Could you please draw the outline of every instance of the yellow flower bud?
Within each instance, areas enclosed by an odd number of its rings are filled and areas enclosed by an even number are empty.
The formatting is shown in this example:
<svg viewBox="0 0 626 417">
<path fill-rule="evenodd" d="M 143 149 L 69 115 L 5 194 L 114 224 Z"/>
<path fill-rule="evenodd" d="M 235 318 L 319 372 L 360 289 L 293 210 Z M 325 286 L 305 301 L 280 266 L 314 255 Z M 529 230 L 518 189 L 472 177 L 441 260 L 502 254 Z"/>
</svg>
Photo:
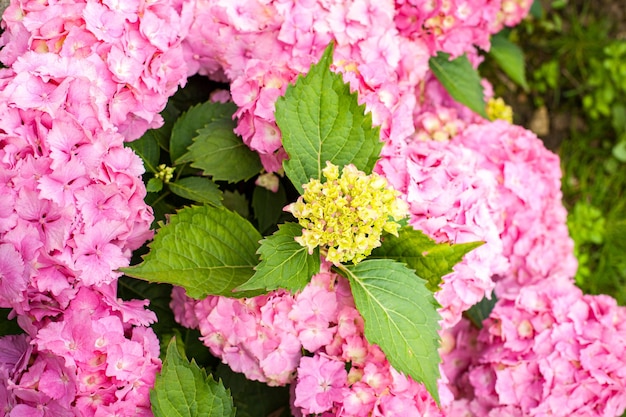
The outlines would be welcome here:
<svg viewBox="0 0 626 417">
<path fill-rule="evenodd" d="M 339 168 L 328 161 L 322 172 L 326 182 L 315 179 L 303 186 L 304 193 L 297 201 L 284 209 L 295 215 L 303 229 L 302 236 L 296 238 L 297 242 L 308 249 L 311 254 L 316 247 L 320 247 L 326 251 L 326 259 L 335 264 L 351 261 L 356 264 L 369 256 L 374 248 L 380 246 L 380 238 L 383 231 L 396 234 L 400 226 L 397 222 L 408 215 L 408 205 L 398 198 L 399 193 L 388 186 L 386 179 L 375 173 L 368 175 L 360 171 L 353 165 L 347 165 L 339 172 Z"/>
</svg>

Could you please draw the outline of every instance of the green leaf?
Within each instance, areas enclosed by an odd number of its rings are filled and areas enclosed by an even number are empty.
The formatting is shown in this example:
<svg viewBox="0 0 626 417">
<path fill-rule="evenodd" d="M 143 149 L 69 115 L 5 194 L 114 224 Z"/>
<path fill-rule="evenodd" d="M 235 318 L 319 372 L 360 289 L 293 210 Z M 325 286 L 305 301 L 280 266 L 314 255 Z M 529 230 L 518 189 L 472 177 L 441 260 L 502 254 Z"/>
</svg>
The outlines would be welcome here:
<svg viewBox="0 0 626 417">
<path fill-rule="evenodd" d="M 242 139 L 233 132 L 235 125 L 234 121 L 229 118 L 222 118 L 206 125 L 204 128 L 198 130 L 198 135 L 193 139 L 193 143 L 189 147 L 189 152 L 183 156 L 185 161 L 191 161 L 192 167 L 203 170 L 204 175 L 212 176 L 213 180 L 220 181 L 237 182 L 246 180 L 259 173 L 262 168 L 259 155 L 243 143 Z"/>
<path fill-rule="evenodd" d="M 157 229 L 159 222 L 165 221 L 166 216 L 176 211 L 176 207 L 167 201 L 167 199 L 164 199 L 162 194 L 152 193 L 148 193 L 145 198 L 145 202 L 152 207 L 154 215 L 154 219 L 151 225 L 151 229 Z"/>
<path fill-rule="evenodd" d="M 205 205 L 185 208 L 170 216 L 167 224 L 161 226 L 150 246 L 150 252 L 145 256 L 141 264 L 121 269 L 129 276 L 153 282 L 168 283 L 184 287 L 190 297 L 200 299 L 210 294 L 217 295 L 233 296 L 232 289 L 247 281 L 254 273 L 253 267 L 258 264 L 258 258 L 256 254 L 261 236 L 253 226 L 239 215 L 224 208 Z"/>
<path fill-rule="evenodd" d="M 232 191 L 228 190 L 224 190 L 223 195 L 223 205 L 230 210 L 237 213 L 241 216 L 246 219 L 250 217 L 249 203 L 245 195 L 241 193 L 236 190 Z"/>
<path fill-rule="evenodd" d="M 359 105 L 356 93 L 350 93 L 350 86 L 343 82 L 341 75 L 331 72 L 329 68 L 332 62 L 333 48 L 332 43 L 326 49 L 319 63 L 313 65 L 306 76 L 300 76 L 295 84 L 288 87 L 284 96 L 277 100 L 275 117 L 282 134 L 283 146 L 290 159 L 284 162 L 285 172 L 301 194 L 303 185 L 313 179 L 320 179 L 327 160 L 340 167 L 352 163 L 360 170 L 370 174 L 377 160 L 383 144 L 380 140 L 378 127 L 372 127 L 371 114 L 365 114 L 365 106 Z"/>
<path fill-rule="evenodd" d="M 153 177 L 149 179 L 147 184 L 146 187 L 146 191 L 150 193 L 155 193 L 161 191 L 163 187 L 163 182 L 161 179 Z"/>
<path fill-rule="evenodd" d="M 534 0 L 529 11 L 529 15 L 531 15 L 535 18 L 540 20 L 543 16 L 544 12 L 543 7 L 541 3 L 541 0 Z"/>
<path fill-rule="evenodd" d="M 212 375 L 207 375 L 206 371 L 198 367 L 194 360 L 190 362 L 181 355 L 176 345 L 175 338 L 168 344 L 167 355 L 160 373 L 156 377 L 154 388 L 150 392 L 150 400 L 154 417 L 235 417 L 235 410 L 230 392 L 225 388 L 221 381 L 215 381 Z"/>
<path fill-rule="evenodd" d="M 157 173 L 158 169 L 160 154 L 159 142 L 155 137 L 151 130 L 149 130 L 140 138 L 132 142 L 125 143 L 125 146 L 130 147 L 142 160 L 146 171 L 153 173 Z"/>
<path fill-rule="evenodd" d="M 24 332 L 20 327 L 17 322 L 16 318 L 9 321 L 8 316 L 11 311 L 11 309 L 0 308 L 0 336 L 20 334 Z"/>
<path fill-rule="evenodd" d="M 234 403 L 237 409 L 237 417 L 266 417 L 271 416 L 278 417 L 281 410 L 289 410 L 289 387 L 271 387 L 264 383 L 247 379 L 244 374 L 232 371 L 230 367 L 222 363 L 216 369 L 215 376 L 221 378 L 224 384 L 231 392 Z"/>
<path fill-rule="evenodd" d="M 284 212 L 283 209 L 287 203 L 286 193 L 284 187 L 280 186 L 277 192 L 273 192 L 263 187 L 258 186 L 253 190 L 252 204 L 254 215 L 258 222 L 259 230 L 263 233 L 275 226 Z"/>
<path fill-rule="evenodd" d="M 439 339 L 438 333 L 440 316 L 437 311 L 438 305 L 432 293 L 425 287 L 425 281 L 416 276 L 414 272 L 402 264 L 388 259 L 369 259 L 358 264 L 345 267 L 356 306 L 364 320 L 365 336 L 370 343 L 376 344 L 382 349 L 390 363 L 395 369 L 423 383 L 435 400 L 439 401 L 437 386 L 440 358 L 438 351 Z"/>
<path fill-rule="evenodd" d="M 612 154 L 614 158 L 623 163 L 626 162 L 626 140 L 622 140 L 615 145 L 612 150 Z"/>
<path fill-rule="evenodd" d="M 315 249 L 313 254 L 309 254 L 307 248 L 300 245 L 293 238 L 302 234 L 302 227 L 295 223 L 286 223 L 279 226 L 279 230 L 272 235 L 262 240 L 258 251 L 261 261 L 256 268 L 256 272 L 249 281 L 238 287 L 236 291 L 246 291 L 263 289 L 269 291 L 279 288 L 283 288 L 293 292 L 301 290 L 320 269 L 320 260 L 319 249 Z"/>
<path fill-rule="evenodd" d="M 194 177 L 192 176 L 168 183 L 169 189 L 175 194 L 179 196 L 193 201 L 215 205 L 221 205 L 222 194 L 216 183 L 205 177 Z"/>
<path fill-rule="evenodd" d="M 400 228 L 398 237 L 391 235 L 385 235 L 381 245 L 373 251 L 371 257 L 391 259 L 404 263 L 410 268 L 416 271 L 417 275 L 427 281 L 427 287 L 432 291 L 438 291 L 443 276 L 453 271 L 453 266 L 462 260 L 464 255 L 483 244 L 483 242 L 473 242 L 458 244 L 443 243 L 439 244 L 426 235 L 422 231 L 416 230 L 410 226 Z"/>
<path fill-rule="evenodd" d="M 498 64 L 503 71 L 516 83 L 522 87 L 524 91 L 528 91 L 529 87 L 527 82 L 525 70 L 525 60 L 523 52 L 519 46 L 510 41 L 507 37 L 500 33 L 491 37 L 491 47 L 489 54 Z"/>
<path fill-rule="evenodd" d="M 171 161 L 178 165 L 189 161 L 179 160 L 180 157 L 186 154 L 188 146 L 192 145 L 193 139 L 197 134 L 197 131 L 206 125 L 214 121 L 226 118 L 230 119 L 237 108 L 234 103 L 222 103 L 206 102 L 192 107 L 186 112 L 182 114 L 174 124 L 171 135 L 170 144 L 170 155 Z"/>
<path fill-rule="evenodd" d="M 482 329 L 483 325 L 483 321 L 488 318 L 496 304 L 498 300 L 493 292 L 490 297 L 491 298 L 484 297 L 481 301 L 474 305 L 468 310 L 463 313 L 465 317 L 469 319 L 472 324 L 478 329 Z"/>
<path fill-rule="evenodd" d="M 458 102 L 466 106 L 476 113 L 487 119 L 483 90 L 481 83 L 481 79 L 478 73 L 472 66 L 465 54 L 451 61 L 447 53 L 440 52 L 435 56 L 430 58 L 429 62 L 429 66 L 433 73 L 450 95 Z"/>
</svg>

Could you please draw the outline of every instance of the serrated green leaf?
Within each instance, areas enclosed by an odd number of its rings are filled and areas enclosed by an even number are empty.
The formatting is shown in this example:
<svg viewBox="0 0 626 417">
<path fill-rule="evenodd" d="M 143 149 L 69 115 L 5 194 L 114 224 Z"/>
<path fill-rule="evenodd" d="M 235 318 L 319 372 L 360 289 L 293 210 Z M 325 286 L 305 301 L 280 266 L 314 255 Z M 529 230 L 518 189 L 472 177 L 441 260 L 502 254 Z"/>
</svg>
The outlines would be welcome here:
<svg viewBox="0 0 626 417">
<path fill-rule="evenodd" d="M 222 103 L 206 102 L 192 107 L 186 112 L 181 115 L 174 124 L 171 135 L 170 144 L 170 157 L 176 166 L 189 161 L 179 159 L 187 153 L 187 149 L 193 142 L 193 138 L 197 135 L 197 131 L 206 125 L 220 119 L 228 118 L 230 119 L 237 108 L 234 103 Z"/>
<path fill-rule="evenodd" d="M 462 260 L 464 255 L 483 244 L 483 242 L 474 242 L 458 244 L 443 243 L 439 244 L 426 235 L 422 231 L 416 230 L 410 226 L 400 228 L 398 237 L 391 235 L 385 235 L 381 245 L 373 251 L 371 257 L 391 259 L 404 263 L 410 268 L 416 271 L 417 275 L 427 281 L 427 287 L 432 291 L 438 291 L 443 276 L 453 271 L 453 266 Z"/>
<path fill-rule="evenodd" d="M 147 184 L 146 187 L 146 191 L 150 193 L 155 193 L 161 191 L 163 187 L 163 182 L 161 179 L 153 177 L 149 179 Z"/>
<path fill-rule="evenodd" d="M 522 87 L 524 91 L 528 91 L 529 87 L 527 82 L 525 68 L 525 60 L 523 52 L 521 48 L 512 42 L 505 36 L 499 33 L 491 37 L 491 47 L 489 54 L 498 64 L 508 77 L 513 81 Z"/>
<path fill-rule="evenodd" d="M 479 302 L 463 313 L 464 316 L 469 319 L 472 324 L 478 329 L 482 329 L 483 325 L 483 321 L 489 317 L 497 301 L 495 293 L 491 293 L 490 298 L 485 297 Z"/>
<path fill-rule="evenodd" d="M 149 130 L 140 138 L 134 141 L 125 143 L 125 146 L 129 147 L 141 158 L 147 172 L 155 173 L 158 171 L 158 167 L 160 155 L 160 150 L 158 141 L 154 135 L 153 131 Z"/>
<path fill-rule="evenodd" d="M 194 360 L 190 362 L 181 355 L 176 345 L 175 338 L 168 345 L 167 354 L 161 372 L 156 377 L 154 387 L 150 392 L 151 407 L 155 417 L 170 417 L 174 416 L 187 417 L 235 417 L 235 410 L 230 392 L 223 385 L 221 381 L 215 381 L 211 375 L 207 375 L 205 370 L 198 367 Z"/>
<path fill-rule="evenodd" d="M 258 232 L 247 220 L 223 207 L 205 205 L 185 208 L 170 216 L 167 224 L 161 226 L 150 245 L 150 252 L 145 256 L 141 264 L 121 269 L 129 276 L 153 282 L 168 283 L 184 287 L 190 297 L 198 299 L 203 298 L 210 294 L 217 295 L 233 296 L 232 289 L 247 281 L 254 273 L 253 267 L 258 264 L 258 258 L 256 254 L 261 236 Z"/>
<path fill-rule="evenodd" d="M 254 211 L 254 216 L 258 222 L 259 229 L 261 232 L 265 232 L 276 225 L 284 211 L 283 209 L 287 203 L 286 193 L 284 187 L 280 186 L 277 192 L 273 192 L 263 187 L 258 186 L 253 190 L 252 207 Z"/>
<path fill-rule="evenodd" d="M 193 201 L 215 205 L 221 205 L 222 193 L 217 185 L 209 179 L 205 177 L 186 177 L 176 181 L 168 183 L 169 189 L 175 194 L 179 196 Z"/>
<path fill-rule="evenodd" d="M 439 346 L 438 323 L 441 318 L 437 311 L 438 305 L 432 293 L 426 288 L 425 281 L 416 276 L 414 272 L 402 264 L 389 259 L 368 259 L 358 264 L 345 267 L 356 306 L 364 320 L 365 336 L 370 343 L 376 344 L 382 349 L 390 363 L 395 369 L 411 377 L 418 382 L 422 382 L 435 400 L 439 402 L 437 382 L 440 376 L 439 369 L 440 357 L 438 351 Z"/>
<path fill-rule="evenodd" d="M 307 75 L 299 77 L 296 83 L 288 87 L 284 96 L 279 98 L 276 104 L 276 121 L 282 133 L 283 146 L 289 157 L 284 163 L 285 172 L 301 194 L 303 185 L 313 179 L 320 179 L 327 160 L 340 167 L 352 163 L 360 170 L 368 174 L 372 171 L 382 147 L 378 127 L 372 127 L 371 114 L 365 114 L 365 106 L 359 105 L 356 93 L 350 93 L 350 86 L 343 82 L 342 76 L 329 70 L 332 61 L 333 49 L 332 43 L 327 48 L 319 62 L 311 67 Z"/>
<path fill-rule="evenodd" d="M 241 291 L 266 290 L 270 291 L 279 288 L 283 288 L 293 292 L 301 290 L 310 280 L 312 276 L 320 271 L 320 260 L 319 249 L 315 249 L 313 254 L 309 254 L 307 249 L 293 239 L 302 234 L 302 227 L 295 223 L 286 223 L 279 226 L 279 230 L 272 235 L 262 240 L 258 251 L 261 261 L 256 268 L 256 272 L 249 281 L 240 286 L 236 290 Z"/>
<path fill-rule="evenodd" d="M 481 84 L 481 79 L 477 71 L 472 66 L 465 54 L 451 61 L 449 59 L 450 55 L 440 51 L 436 56 L 430 57 L 429 64 L 430 69 L 446 90 L 456 101 L 466 106 L 487 120 L 486 106 L 484 99 L 483 88 Z"/>
<path fill-rule="evenodd" d="M 198 135 L 193 139 L 193 143 L 188 147 L 189 152 L 183 156 L 185 161 L 190 161 L 192 167 L 203 170 L 204 175 L 212 176 L 213 180 L 220 181 L 237 182 L 247 180 L 261 171 L 262 165 L 258 154 L 245 145 L 240 137 L 234 133 L 235 123 L 229 118 L 223 118 L 213 122 L 198 130 Z"/>
</svg>

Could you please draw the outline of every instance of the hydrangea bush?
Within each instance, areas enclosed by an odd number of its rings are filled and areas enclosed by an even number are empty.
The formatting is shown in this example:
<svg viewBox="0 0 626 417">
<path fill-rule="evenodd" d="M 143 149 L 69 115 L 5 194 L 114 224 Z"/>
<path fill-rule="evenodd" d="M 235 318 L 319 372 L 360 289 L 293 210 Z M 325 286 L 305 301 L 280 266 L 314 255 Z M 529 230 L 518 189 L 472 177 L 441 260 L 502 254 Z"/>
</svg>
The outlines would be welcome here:
<svg viewBox="0 0 626 417">
<path fill-rule="evenodd" d="M 432 416 L 619 415 L 626 407 L 626 358 L 618 347 L 626 344 L 625 310 L 609 297 L 584 295 L 572 283 L 577 267 L 561 201 L 559 161 L 532 132 L 512 124 L 510 111 L 475 70 L 494 33 L 518 23 L 530 9 L 530 0 L 416 1 L 153 0 L 15 1 L 3 13 L 0 62 L 0 179 L 0 303 L 18 323 L 22 334 L 0 336 L 0 415 L 14 416 L 234 415 L 233 401 L 221 382 L 182 356 L 178 347 L 153 330 L 156 317 L 146 300 L 121 300 L 117 285 L 123 273 L 157 283 L 173 284 L 170 307 L 179 324 L 197 330 L 210 353 L 244 377 L 273 386 L 290 385 L 290 413 L 295 416 Z M 219 84 L 208 101 L 189 108 L 173 123 L 167 100 L 196 73 Z M 247 215 L 248 204 L 237 191 L 250 194 L 255 217 Z M 143 262 L 131 265 L 132 252 L 144 254 Z M 152 221 L 166 211 L 167 221 Z"/>
</svg>

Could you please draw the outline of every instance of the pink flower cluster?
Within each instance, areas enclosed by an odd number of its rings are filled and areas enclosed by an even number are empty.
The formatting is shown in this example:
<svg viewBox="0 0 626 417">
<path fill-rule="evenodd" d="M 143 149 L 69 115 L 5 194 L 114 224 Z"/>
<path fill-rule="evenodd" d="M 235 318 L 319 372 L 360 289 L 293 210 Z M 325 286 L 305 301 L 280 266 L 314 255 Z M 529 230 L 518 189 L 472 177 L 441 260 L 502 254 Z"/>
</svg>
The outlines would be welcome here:
<svg viewBox="0 0 626 417">
<path fill-rule="evenodd" d="M 147 3 L 139 0 L 121 0 L 54 2 L 24 0 L 11 2 L 3 16 L 4 32 L 0 41 L 0 60 L 7 66 L 12 66 L 18 61 L 28 61 L 30 65 L 42 65 L 45 59 L 58 62 L 47 62 L 41 73 L 29 74 L 15 70 L 24 88 L 29 85 L 29 91 L 21 91 L 20 99 L 28 102 L 27 108 L 40 108 L 45 111 L 66 101 L 64 85 L 55 95 L 51 95 L 52 86 L 45 77 L 50 76 L 46 71 L 60 71 L 71 62 L 73 71 L 89 79 L 91 86 L 82 90 L 83 97 L 74 97 L 68 101 L 79 106 L 82 101 L 91 100 L 90 107 L 97 105 L 95 117 L 100 117 L 104 128 L 114 126 L 128 141 L 140 137 L 147 129 L 160 126 L 162 119 L 158 113 L 164 108 L 167 100 L 186 79 L 187 70 L 179 44 L 189 28 L 191 5 L 181 0 L 158 0 Z M 50 95 L 46 103 L 40 103 L 40 97 L 44 94 Z"/>
<path fill-rule="evenodd" d="M 160 366 L 158 340 L 149 326 L 156 318 L 143 301 L 123 301 L 117 298 L 118 268 L 129 265 L 130 253 L 151 236 L 152 211 L 144 202 L 145 188 L 140 177 L 144 170 L 140 159 L 122 143 L 137 138 L 148 128 L 161 124 L 159 113 L 169 97 L 186 78 L 180 41 L 185 32 L 182 6 L 166 1 L 106 1 L 47 2 L 22 0 L 13 2 L 4 14 L 0 58 L 9 68 L 0 71 L 0 238 L 0 306 L 9 307 L 28 336 L 3 338 L 1 343 L 14 353 L 13 357 L 0 356 L 0 410 L 6 416 L 119 415 L 151 415 L 148 391 Z"/>
<path fill-rule="evenodd" d="M 517 25 L 528 12 L 532 4 L 532 0 L 504 0 L 500 1 L 480 0 L 444 0 L 440 1 L 402 0 L 395 0 L 396 13 L 395 18 L 396 25 L 402 35 L 410 38 L 422 40 L 426 44 L 433 55 L 440 51 L 445 52 L 455 57 L 473 51 L 474 45 L 486 50 L 490 47 L 490 35 L 501 30 L 504 25 L 509 26 Z"/>
<path fill-rule="evenodd" d="M 494 290 L 493 275 L 505 273 L 509 267 L 508 259 L 504 256 L 501 235 L 504 224 L 504 211 L 501 206 L 497 179 L 494 174 L 480 165 L 480 155 L 460 143 L 416 140 L 404 148 L 401 154 L 380 160 L 379 167 L 392 185 L 404 195 L 409 207 L 411 225 L 441 243 L 447 242 L 462 243 L 482 241 L 484 245 L 468 253 L 462 262 L 456 265 L 453 272 L 445 276 L 440 290 L 434 294 L 441 306 L 440 313 L 444 321 L 443 326 L 450 327 L 459 321 L 463 312 Z"/>
<path fill-rule="evenodd" d="M 347 280 L 339 275 L 325 271 L 314 276 L 311 282 L 300 292 L 294 295 L 282 290 L 249 299 L 235 299 L 212 296 L 198 302 L 188 298 L 180 288 L 175 288 L 171 306 L 178 322 L 199 328 L 204 342 L 215 356 L 219 357 L 235 371 L 244 373 L 249 379 L 262 381 L 272 385 L 293 384 L 292 409 L 295 415 L 323 414 L 329 416 L 380 416 L 403 412 L 409 415 L 422 415 L 437 416 L 442 414 L 424 386 L 397 372 L 390 366 L 383 352 L 375 345 L 370 345 L 364 337 L 363 320 L 355 307 Z M 303 356 L 303 350 L 309 353 Z"/>
<path fill-rule="evenodd" d="M 412 142 L 392 150 L 388 148 L 387 153 L 379 163 L 378 170 L 385 175 L 393 186 L 404 194 L 410 208 L 411 224 L 441 242 L 459 243 L 481 241 L 486 243 L 473 251 L 445 277 L 441 290 L 435 294 L 442 307 L 441 311 L 445 328 L 457 323 L 463 312 L 496 289 L 499 297 L 509 293 L 515 294 L 522 286 L 557 276 L 569 281 L 574 276 L 577 264 L 573 254 L 573 245 L 566 228 L 566 212 L 561 202 L 559 158 L 546 149 L 541 141 L 529 131 L 502 121 L 474 123 L 462 120 L 463 127 L 448 141 L 421 140 L 425 132 L 418 132 Z M 446 114 L 443 109 L 456 113 L 455 109 L 439 107 L 439 114 Z"/>
<path fill-rule="evenodd" d="M 481 155 L 479 165 L 493 174 L 498 182 L 498 199 L 502 212 L 503 227 L 501 234 L 504 255 L 511 265 L 507 272 L 496 277 L 498 295 L 502 297 L 509 293 L 516 295 L 520 288 L 549 278 L 560 279 L 571 282 L 576 271 L 577 262 L 573 254 L 573 242 L 569 236 L 566 223 L 567 213 L 561 202 L 560 180 L 561 176 L 559 157 L 547 150 L 539 139 L 530 131 L 503 121 L 496 121 L 492 123 L 469 126 L 463 133 L 453 140 Z"/>
<path fill-rule="evenodd" d="M 372 116 L 374 124 L 381 126 L 382 139 L 389 141 L 403 141 L 414 133 L 413 113 L 422 97 L 418 86 L 428 73 L 428 59 L 439 50 L 448 50 L 456 55 L 469 51 L 475 55 L 474 44 L 489 49 L 489 34 L 497 32 L 504 22 L 500 16 L 509 1 L 464 1 L 420 2 L 357 0 L 335 2 L 274 0 L 270 1 L 244 0 L 234 2 L 198 1 L 193 14 L 195 19 L 184 43 L 190 74 L 198 72 L 218 80 L 230 82 L 234 102 L 239 106 L 237 131 L 247 145 L 260 154 L 265 170 L 272 172 L 279 171 L 286 156 L 281 146 L 280 134 L 273 116 L 275 99 L 284 93 L 287 85 L 316 62 L 329 42 L 335 41 L 334 70 L 342 73 Z M 526 1 L 515 11 L 507 7 L 508 24 L 519 21 L 527 12 L 531 2 Z"/>
<path fill-rule="evenodd" d="M 454 382 L 449 386 L 456 399 L 447 408 L 449 416 L 509 416 L 513 417 L 532 416 L 620 416 L 626 407 L 626 374 L 624 366 L 626 355 L 619 347 L 626 343 L 626 309 L 617 306 L 615 300 L 607 296 L 584 295 L 573 284 L 557 279 L 549 279 L 537 284 L 523 287 L 515 298 L 500 300 L 480 331 L 463 322 L 449 334 L 451 348 L 444 357 L 444 370 L 448 379 Z"/>
<path fill-rule="evenodd" d="M 114 298 L 115 291 L 114 287 L 96 290 L 85 286 L 80 289 L 63 314 L 45 324 L 29 322 L 27 317 L 21 315 L 19 322 L 32 336 L 9 336 L 0 339 L 0 352 L 12 352 L 11 358 L 0 354 L 0 407 L 8 416 L 123 416 L 150 416 L 149 390 L 161 365 L 159 358 L 159 343 L 154 333 L 146 326 L 154 320 L 153 313 L 143 310 L 144 302 L 122 302 Z"/>
</svg>

